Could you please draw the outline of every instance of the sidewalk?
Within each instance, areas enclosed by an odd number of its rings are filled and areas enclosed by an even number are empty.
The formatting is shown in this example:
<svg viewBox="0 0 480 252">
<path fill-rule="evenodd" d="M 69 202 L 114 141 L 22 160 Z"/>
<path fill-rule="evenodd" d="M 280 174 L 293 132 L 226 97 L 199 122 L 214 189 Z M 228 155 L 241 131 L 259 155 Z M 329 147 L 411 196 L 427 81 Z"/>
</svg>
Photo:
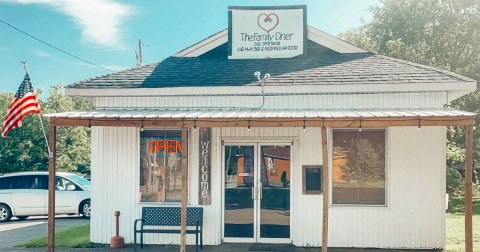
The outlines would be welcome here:
<svg viewBox="0 0 480 252">
<path fill-rule="evenodd" d="M 215 246 L 204 246 L 204 250 L 199 250 L 199 252 L 211 252 L 215 251 L 230 252 L 253 251 L 269 251 L 292 252 L 316 252 L 321 251 L 321 248 L 307 248 L 288 246 L 280 250 L 249 250 L 252 246 L 252 244 L 240 243 L 228 243 Z M 132 245 L 121 249 L 112 249 L 108 247 L 98 248 L 82 248 L 78 249 L 72 248 L 56 248 L 55 251 L 63 252 L 64 251 L 72 252 L 89 251 L 111 251 L 128 252 L 132 251 L 141 252 L 156 252 L 160 251 L 165 252 L 178 252 L 179 250 L 178 246 L 145 245 L 143 250 L 138 245 L 135 250 Z M 441 250 L 411 250 L 377 249 L 363 249 L 341 248 L 329 248 L 328 251 L 331 252 L 398 252 L 425 251 L 443 251 Z M 10 251 L 19 252 L 36 252 L 45 251 L 45 248 L 31 249 L 23 249 L 17 248 Z M 187 252 L 195 252 L 195 246 L 187 246 Z"/>
</svg>

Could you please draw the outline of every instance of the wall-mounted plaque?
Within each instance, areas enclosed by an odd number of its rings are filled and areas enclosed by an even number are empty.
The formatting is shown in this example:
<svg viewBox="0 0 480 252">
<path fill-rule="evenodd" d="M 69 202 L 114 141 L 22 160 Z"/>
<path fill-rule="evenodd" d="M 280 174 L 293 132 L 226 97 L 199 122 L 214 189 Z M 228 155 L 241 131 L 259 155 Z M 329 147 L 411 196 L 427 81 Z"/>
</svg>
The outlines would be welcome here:
<svg viewBox="0 0 480 252">
<path fill-rule="evenodd" d="M 303 181 L 303 194 L 321 194 L 323 190 L 322 189 L 322 165 L 304 165 L 303 167 L 302 165 L 303 175 L 302 173 Z"/>
<path fill-rule="evenodd" d="M 211 163 L 210 165 L 211 157 L 211 128 L 200 128 L 199 131 L 199 192 L 199 205 L 211 205 Z"/>
</svg>

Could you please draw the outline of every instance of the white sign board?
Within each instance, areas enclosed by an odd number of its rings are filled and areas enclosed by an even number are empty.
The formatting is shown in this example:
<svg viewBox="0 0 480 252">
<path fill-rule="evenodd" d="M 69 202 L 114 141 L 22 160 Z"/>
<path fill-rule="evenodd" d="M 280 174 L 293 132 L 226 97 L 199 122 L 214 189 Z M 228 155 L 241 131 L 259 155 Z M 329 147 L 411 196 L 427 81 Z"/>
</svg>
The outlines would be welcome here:
<svg viewBox="0 0 480 252">
<path fill-rule="evenodd" d="M 306 53 L 306 6 L 260 7 L 229 7 L 229 59 L 247 59 L 270 58 L 290 58 Z"/>
</svg>

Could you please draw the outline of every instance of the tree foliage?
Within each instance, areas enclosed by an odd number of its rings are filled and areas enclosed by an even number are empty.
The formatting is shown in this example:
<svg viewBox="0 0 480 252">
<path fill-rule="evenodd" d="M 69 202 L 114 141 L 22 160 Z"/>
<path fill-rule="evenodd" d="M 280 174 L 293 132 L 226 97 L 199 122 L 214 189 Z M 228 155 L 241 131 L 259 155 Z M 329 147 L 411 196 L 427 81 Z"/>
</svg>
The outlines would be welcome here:
<svg viewBox="0 0 480 252">
<path fill-rule="evenodd" d="M 38 116 L 36 115 L 30 115 L 23 119 L 23 126 L 17 129 L 11 130 L 7 138 L 3 138 L 0 141 L 0 173 L 25 170 L 44 170 L 48 161 L 45 151 L 46 146 Z M 14 94 L 6 93 L 0 93 L 0 113 L 5 116 L 8 108 L 8 107 L 13 98 Z"/>
<path fill-rule="evenodd" d="M 474 79 L 480 80 L 480 0 L 384 0 L 382 6 L 375 6 L 370 9 L 373 14 L 373 20 L 356 29 L 350 30 L 340 35 L 345 39 L 365 49 L 381 54 L 414 62 L 438 67 L 458 73 Z"/>
<path fill-rule="evenodd" d="M 373 52 L 418 63 L 439 67 L 471 78 L 480 81 L 480 0 L 384 0 L 382 6 L 370 7 L 373 14 L 373 20 L 356 29 L 350 30 L 340 35 L 345 39 L 361 47 Z M 451 106 L 469 111 L 480 112 L 480 94 L 476 92 L 460 98 L 452 102 Z M 463 132 L 455 127 L 449 134 L 449 139 L 456 144 L 462 145 L 464 141 Z M 480 135 L 476 135 L 476 159 L 479 160 L 478 143 Z"/>
<path fill-rule="evenodd" d="M 437 67 L 463 75 L 473 79 L 480 83 L 480 0 L 384 0 L 380 6 L 371 7 L 373 18 L 372 22 L 365 23 L 360 27 L 341 34 L 344 39 L 364 49 L 380 54 L 418 63 Z M 458 188 L 461 178 L 455 168 L 463 164 L 465 143 L 465 136 L 463 127 L 449 127 L 448 134 L 447 163 L 449 168 L 447 174 L 451 190 Z M 449 106 L 463 110 L 480 113 L 480 92 L 475 92 L 452 101 Z M 480 163 L 480 129 L 474 132 L 474 163 Z M 477 115 L 476 124 L 480 125 L 480 119 Z"/>
<path fill-rule="evenodd" d="M 7 137 L 0 140 L 0 173 L 19 171 L 47 170 L 48 166 L 48 157 L 46 144 L 42 129 L 38 115 L 29 115 L 23 119 L 23 126 L 12 130 Z M 58 170 L 88 173 L 90 165 L 90 133 L 89 129 L 81 127 L 57 127 L 57 166 Z M 44 113 L 49 113 L 70 111 L 77 110 L 88 110 L 92 107 L 90 102 L 65 95 L 63 85 L 60 84 L 50 87 L 50 95 L 45 101 L 39 100 Z M 0 93 L 0 114 L 5 115 L 14 94 L 8 93 Z M 48 121 L 46 117 L 41 117 L 46 130 L 47 139 L 48 137 Z"/>
</svg>

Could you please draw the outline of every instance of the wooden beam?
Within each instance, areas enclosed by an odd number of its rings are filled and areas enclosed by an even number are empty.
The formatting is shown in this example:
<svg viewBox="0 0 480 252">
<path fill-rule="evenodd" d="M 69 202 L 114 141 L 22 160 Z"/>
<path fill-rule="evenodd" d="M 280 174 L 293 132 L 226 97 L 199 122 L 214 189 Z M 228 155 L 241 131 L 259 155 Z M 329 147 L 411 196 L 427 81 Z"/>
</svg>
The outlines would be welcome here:
<svg viewBox="0 0 480 252">
<path fill-rule="evenodd" d="M 322 252 L 327 252 L 328 248 L 328 222 L 329 216 L 328 218 L 329 208 L 329 168 L 328 151 L 327 136 L 327 132 L 326 127 L 322 127 L 321 130 L 322 152 L 323 166 L 322 170 L 323 194 L 323 209 L 322 232 Z"/>
<path fill-rule="evenodd" d="M 188 128 L 182 128 L 182 180 L 181 203 L 181 233 L 180 252 L 186 252 L 186 232 L 187 212 L 188 190 Z"/>
<path fill-rule="evenodd" d="M 472 187 L 473 157 L 473 126 L 465 126 L 466 137 L 465 168 L 465 252 L 473 252 L 473 238 L 472 215 Z"/>
<path fill-rule="evenodd" d="M 48 153 L 49 158 L 48 195 L 48 252 L 53 252 L 55 243 L 54 239 L 55 229 L 55 181 L 56 159 L 56 126 L 50 124 L 49 129 L 49 145 L 51 153 Z"/>
<path fill-rule="evenodd" d="M 462 126 L 473 125 L 474 121 L 473 117 L 457 116 L 448 117 L 430 116 L 422 117 L 383 117 L 361 118 L 283 118 L 209 118 L 195 119 L 173 118 L 146 118 L 142 119 L 120 118 L 52 118 L 51 121 L 56 126 L 105 126 L 128 127 L 135 127 L 154 128 L 164 127 L 167 128 L 192 128 L 194 125 L 198 127 L 248 127 L 249 124 L 252 127 L 303 127 L 304 124 L 307 127 L 355 128 L 359 128 L 360 123 L 364 128 L 371 127 L 410 126 L 447 126 Z"/>
</svg>

